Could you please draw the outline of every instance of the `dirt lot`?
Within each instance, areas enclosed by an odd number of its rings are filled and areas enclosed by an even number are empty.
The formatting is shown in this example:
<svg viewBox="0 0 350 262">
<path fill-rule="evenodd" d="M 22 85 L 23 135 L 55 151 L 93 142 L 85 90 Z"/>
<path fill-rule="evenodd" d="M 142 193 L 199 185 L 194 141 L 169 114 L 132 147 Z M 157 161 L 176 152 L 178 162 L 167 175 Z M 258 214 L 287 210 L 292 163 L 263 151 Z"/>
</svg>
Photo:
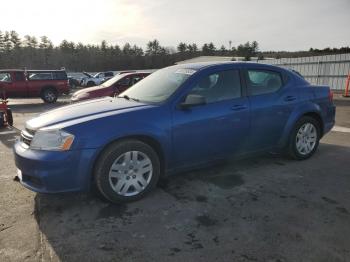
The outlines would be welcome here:
<svg viewBox="0 0 350 262">
<path fill-rule="evenodd" d="M 294 161 L 281 156 L 268 154 L 241 160 L 231 160 L 215 167 L 174 176 L 161 183 L 159 187 L 145 199 L 128 205 L 112 205 L 90 194 L 77 193 L 54 195 L 36 194 L 24 188 L 17 182 L 13 181 L 16 171 L 12 154 L 12 146 L 17 133 L 3 133 L 10 130 L 0 130 L 0 261 L 276 261 L 350 261 L 350 99 L 337 98 L 337 127 L 322 139 L 319 150 L 314 157 L 306 161 Z M 12 100 L 16 128 L 22 129 L 25 120 L 54 106 L 43 105 L 38 99 L 28 100 Z M 68 99 L 61 99 L 59 105 L 64 104 Z"/>
</svg>

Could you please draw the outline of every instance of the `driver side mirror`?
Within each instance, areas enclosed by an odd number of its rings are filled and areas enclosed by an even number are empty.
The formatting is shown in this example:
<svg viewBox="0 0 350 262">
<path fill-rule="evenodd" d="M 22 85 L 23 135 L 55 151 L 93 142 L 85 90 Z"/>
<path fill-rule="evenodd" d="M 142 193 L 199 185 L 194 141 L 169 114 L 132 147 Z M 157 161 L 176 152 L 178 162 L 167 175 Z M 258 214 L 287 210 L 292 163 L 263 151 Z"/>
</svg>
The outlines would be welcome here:
<svg viewBox="0 0 350 262">
<path fill-rule="evenodd" d="M 185 101 L 180 104 L 179 107 L 182 109 L 186 109 L 195 106 L 205 105 L 206 104 L 206 100 L 204 96 L 194 94 L 190 94 L 186 96 Z"/>
</svg>

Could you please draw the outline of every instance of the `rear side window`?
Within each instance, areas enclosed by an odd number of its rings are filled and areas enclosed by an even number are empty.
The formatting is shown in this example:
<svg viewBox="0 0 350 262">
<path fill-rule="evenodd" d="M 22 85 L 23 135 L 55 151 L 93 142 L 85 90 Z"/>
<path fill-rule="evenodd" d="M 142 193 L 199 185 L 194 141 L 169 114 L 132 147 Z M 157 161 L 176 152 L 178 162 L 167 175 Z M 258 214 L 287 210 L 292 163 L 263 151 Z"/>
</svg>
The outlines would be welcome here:
<svg viewBox="0 0 350 262">
<path fill-rule="evenodd" d="M 28 78 L 30 80 L 48 80 L 52 79 L 52 74 L 47 72 L 30 72 Z"/>
<path fill-rule="evenodd" d="M 67 75 L 65 71 L 59 72 L 60 71 L 56 72 L 53 72 L 53 79 L 56 80 L 65 80 L 69 79 L 67 77 Z"/>
<path fill-rule="evenodd" d="M 279 90 L 283 85 L 283 83 L 282 78 L 280 73 L 274 71 L 264 70 L 248 70 L 248 77 L 247 82 L 249 89 L 250 95 L 259 95 L 264 94 L 273 93 Z"/>
<path fill-rule="evenodd" d="M 31 80 L 67 80 L 67 75 L 65 71 L 54 71 L 52 72 L 29 72 L 28 79 Z"/>
<path fill-rule="evenodd" d="M 199 81 L 190 93 L 200 95 L 206 98 L 207 103 L 212 103 L 241 97 L 241 85 L 239 71 L 237 70 L 228 70 L 208 75 L 199 80 Z"/>
</svg>

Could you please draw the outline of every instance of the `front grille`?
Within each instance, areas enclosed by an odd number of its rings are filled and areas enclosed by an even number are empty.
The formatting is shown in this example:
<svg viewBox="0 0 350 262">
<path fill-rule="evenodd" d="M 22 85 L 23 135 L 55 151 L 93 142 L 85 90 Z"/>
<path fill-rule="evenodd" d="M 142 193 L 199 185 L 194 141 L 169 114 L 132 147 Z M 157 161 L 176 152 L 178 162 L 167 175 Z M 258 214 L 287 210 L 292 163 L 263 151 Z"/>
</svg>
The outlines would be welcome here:
<svg viewBox="0 0 350 262">
<path fill-rule="evenodd" d="M 34 136 L 35 132 L 35 131 L 25 128 L 27 129 L 23 130 L 22 129 L 21 136 L 21 141 L 25 144 L 29 146 L 30 146 L 30 144 Z"/>
</svg>

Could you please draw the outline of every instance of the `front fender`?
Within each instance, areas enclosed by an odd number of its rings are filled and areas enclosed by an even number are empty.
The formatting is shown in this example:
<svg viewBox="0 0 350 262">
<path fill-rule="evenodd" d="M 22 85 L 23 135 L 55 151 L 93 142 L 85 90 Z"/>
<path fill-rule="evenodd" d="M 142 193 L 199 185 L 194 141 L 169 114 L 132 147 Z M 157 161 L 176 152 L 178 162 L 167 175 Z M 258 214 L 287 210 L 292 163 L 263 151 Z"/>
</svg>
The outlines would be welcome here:
<svg viewBox="0 0 350 262">
<path fill-rule="evenodd" d="M 99 118 L 89 121 L 84 122 L 64 128 L 68 132 L 74 134 L 76 138 L 73 144 L 74 149 L 94 149 L 98 151 L 102 150 L 107 145 L 114 141 L 127 137 L 143 136 L 151 139 L 159 144 L 163 152 L 164 156 L 169 156 L 171 152 L 171 141 L 170 128 L 171 120 L 168 109 L 156 107 L 148 110 L 130 111 L 124 114 L 113 115 Z M 157 118 L 157 122 L 153 120 Z"/>
<path fill-rule="evenodd" d="M 288 143 L 290 135 L 296 122 L 304 115 L 308 113 L 314 113 L 318 114 L 321 119 L 321 109 L 319 105 L 311 102 L 307 102 L 300 105 L 294 108 L 294 109 L 291 113 L 289 118 L 285 126 L 282 134 L 283 134 L 279 142 L 279 146 L 281 147 L 285 147 Z"/>
</svg>

